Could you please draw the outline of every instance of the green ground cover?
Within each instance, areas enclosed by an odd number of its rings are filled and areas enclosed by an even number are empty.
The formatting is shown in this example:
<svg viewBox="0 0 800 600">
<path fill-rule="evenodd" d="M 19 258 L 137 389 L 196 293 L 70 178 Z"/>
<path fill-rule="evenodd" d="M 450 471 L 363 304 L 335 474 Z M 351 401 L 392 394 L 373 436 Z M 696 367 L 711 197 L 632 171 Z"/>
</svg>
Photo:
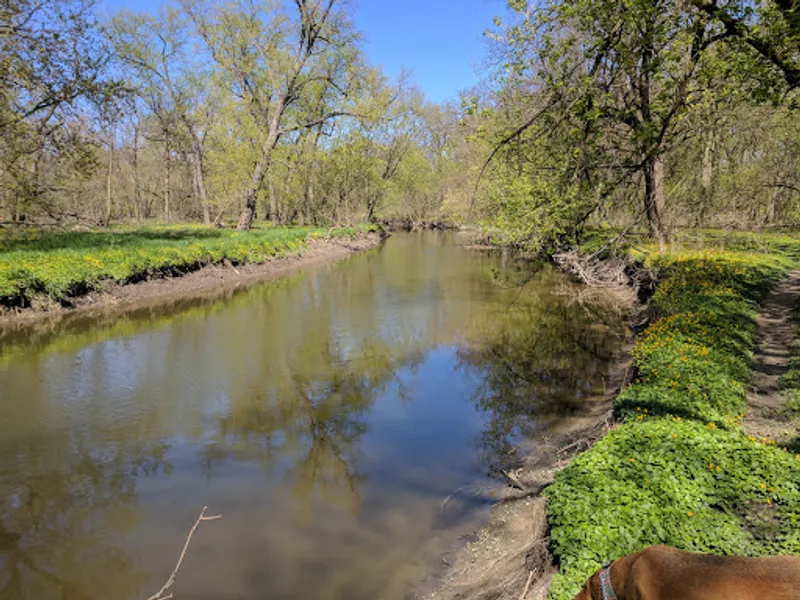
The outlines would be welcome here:
<svg viewBox="0 0 800 600">
<path fill-rule="evenodd" d="M 756 555 L 783 552 L 800 553 L 800 463 L 795 456 L 771 441 L 748 438 L 736 426 L 746 406 L 746 394 L 758 303 L 795 262 L 793 251 L 761 249 L 772 243 L 784 248 L 800 247 L 797 242 L 767 238 L 759 250 L 681 249 L 663 255 L 640 252 L 638 256 L 660 281 L 650 305 L 654 315 L 649 327 L 640 335 L 633 351 L 637 377 L 615 400 L 615 413 L 624 423 L 562 471 L 547 491 L 552 550 L 560 565 L 560 573 L 554 578 L 550 594 L 553 600 L 571 599 L 588 576 L 604 562 L 659 542 L 682 548 L 728 554 Z"/>
<path fill-rule="evenodd" d="M 127 283 L 147 278 L 177 275 L 226 260 L 234 264 L 259 263 L 299 251 L 312 238 L 326 236 L 328 229 L 301 227 L 260 227 L 247 232 L 183 225 L 116 229 L 87 232 L 61 232 L 43 231 L 20 234 L 1 234 L 0 239 L 0 306 L 26 306 L 35 296 L 44 296 L 66 304 L 70 298 L 91 291 L 107 281 Z M 353 235 L 370 227 L 336 229 L 332 234 L 338 237 Z"/>
<path fill-rule="evenodd" d="M 794 306 L 792 311 L 793 337 L 790 348 L 790 355 L 788 369 L 780 378 L 779 383 L 782 393 L 785 398 L 784 405 L 776 416 L 784 420 L 789 424 L 794 426 L 795 433 L 800 429 L 800 302 Z M 779 444 L 796 453 L 800 453 L 800 435 L 795 434 L 793 437 L 780 440 Z"/>
<path fill-rule="evenodd" d="M 708 229 L 682 230 L 675 237 L 676 243 L 683 248 L 698 249 L 706 249 L 710 247 L 728 250 L 742 251 L 752 253 L 776 253 L 796 259 L 800 259 L 800 237 L 784 232 L 766 232 L 728 231 Z"/>
<path fill-rule="evenodd" d="M 687 250 L 721 250 L 745 252 L 751 254 L 778 254 L 800 260 L 800 237 L 784 232 L 775 231 L 767 232 L 731 231 L 712 229 L 684 229 L 674 232 L 670 246 L 670 254 Z M 629 253 L 648 254 L 653 250 L 648 237 L 642 231 L 630 231 L 609 227 L 594 227 L 583 230 L 579 248 L 579 254 L 596 254 L 600 258 Z"/>
</svg>

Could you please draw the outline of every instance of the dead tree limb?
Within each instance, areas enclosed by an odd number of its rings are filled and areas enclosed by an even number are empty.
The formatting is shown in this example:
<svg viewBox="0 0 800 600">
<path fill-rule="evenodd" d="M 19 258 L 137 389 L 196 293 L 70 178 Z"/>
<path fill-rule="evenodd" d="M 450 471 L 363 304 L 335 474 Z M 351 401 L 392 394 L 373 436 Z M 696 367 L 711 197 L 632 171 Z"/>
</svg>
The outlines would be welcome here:
<svg viewBox="0 0 800 600">
<path fill-rule="evenodd" d="M 201 522 L 220 519 L 222 515 L 204 516 L 208 507 L 203 507 L 202 511 L 190 531 L 187 537 L 183 548 L 176 565 L 173 571 L 162 588 L 155 594 L 149 597 L 148 600 L 166 600 L 173 597 L 173 593 L 163 596 L 175 582 L 185 556 L 192 538 L 195 532 L 198 528 Z"/>
</svg>

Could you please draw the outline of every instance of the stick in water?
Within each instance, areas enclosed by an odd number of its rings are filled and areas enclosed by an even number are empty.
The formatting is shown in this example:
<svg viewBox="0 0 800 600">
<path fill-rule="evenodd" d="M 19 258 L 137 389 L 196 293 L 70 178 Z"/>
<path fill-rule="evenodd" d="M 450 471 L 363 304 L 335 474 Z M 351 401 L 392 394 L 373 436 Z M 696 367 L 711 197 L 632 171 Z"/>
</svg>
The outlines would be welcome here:
<svg viewBox="0 0 800 600">
<path fill-rule="evenodd" d="M 200 515 L 189 532 L 182 551 L 175 567 L 164 586 L 155 594 L 148 598 L 148 600 L 166 600 L 173 597 L 171 593 L 166 596 L 162 596 L 175 582 L 193 535 L 198 528 L 201 522 L 220 519 L 222 515 L 208 516 L 204 516 L 208 507 L 203 507 Z"/>
</svg>

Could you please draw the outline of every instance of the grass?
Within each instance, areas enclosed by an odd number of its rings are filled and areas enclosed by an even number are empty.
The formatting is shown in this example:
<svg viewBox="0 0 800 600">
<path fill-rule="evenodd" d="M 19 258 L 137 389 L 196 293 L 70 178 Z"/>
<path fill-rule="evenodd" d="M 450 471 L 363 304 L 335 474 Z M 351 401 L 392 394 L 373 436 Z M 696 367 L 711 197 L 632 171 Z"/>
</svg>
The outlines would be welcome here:
<svg viewBox="0 0 800 600">
<path fill-rule="evenodd" d="M 770 441 L 748 438 L 737 427 L 744 410 L 758 303 L 795 262 L 793 251 L 781 254 L 775 248 L 800 248 L 800 242 L 769 238 L 761 246 L 773 245 L 769 251 L 706 249 L 682 249 L 663 255 L 638 251 L 638 256 L 660 281 L 650 304 L 654 318 L 638 340 L 633 351 L 637 378 L 615 399 L 614 410 L 624 423 L 561 472 L 547 491 L 552 550 L 561 567 L 553 581 L 549 596 L 554 600 L 571 600 L 587 577 L 606 561 L 659 542 L 682 548 L 726 554 L 758 555 L 783 552 L 800 553 L 800 463 L 794 455 Z"/>
<path fill-rule="evenodd" d="M 778 254 L 790 257 L 796 260 L 800 260 L 800 240 L 797 236 L 782 232 L 765 232 L 729 231 L 706 229 L 679 230 L 674 238 L 677 244 L 683 247 L 693 249 L 700 249 L 712 247 L 725 250 L 742 251 L 752 253 Z"/>
<path fill-rule="evenodd" d="M 34 298 L 43 296 L 64 304 L 72 298 L 102 286 L 105 282 L 128 283 L 147 278 L 179 275 L 207 265 L 229 261 L 234 264 L 259 263 L 299 251 L 311 238 L 324 236 L 328 230 L 317 228 L 262 227 L 246 232 L 185 226 L 158 226 L 133 229 L 122 228 L 93 232 L 27 232 L 23 234 L 7 234 L 0 238 L 0 306 L 28 306 Z M 370 228 L 366 226 L 333 231 L 337 237 L 348 236 Z"/>
</svg>

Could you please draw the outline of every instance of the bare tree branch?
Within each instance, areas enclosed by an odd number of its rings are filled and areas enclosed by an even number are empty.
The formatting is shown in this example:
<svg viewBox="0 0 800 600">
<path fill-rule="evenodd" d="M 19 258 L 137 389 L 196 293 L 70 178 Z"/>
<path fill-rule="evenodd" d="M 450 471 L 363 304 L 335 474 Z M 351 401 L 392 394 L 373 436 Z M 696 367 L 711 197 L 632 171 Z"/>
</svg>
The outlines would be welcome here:
<svg viewBox="0 0 800 600">
<path fill-rule="evenodd" d="M 173 571 L 162 588 L 155 594 L 149 597 L 148 600 L 166 600 L 173 597 L 173 594 L 164 595 L 175 582 L 179 571 L 181 567 L 193 535 L 203 521 L 207 521 L 220 519 L 222 515 L 204 516 L 208 507 L 203 507 L 202 511 L 190 531 L 187 537 L 182 551 L 175 567 Z"/>
</svg>

